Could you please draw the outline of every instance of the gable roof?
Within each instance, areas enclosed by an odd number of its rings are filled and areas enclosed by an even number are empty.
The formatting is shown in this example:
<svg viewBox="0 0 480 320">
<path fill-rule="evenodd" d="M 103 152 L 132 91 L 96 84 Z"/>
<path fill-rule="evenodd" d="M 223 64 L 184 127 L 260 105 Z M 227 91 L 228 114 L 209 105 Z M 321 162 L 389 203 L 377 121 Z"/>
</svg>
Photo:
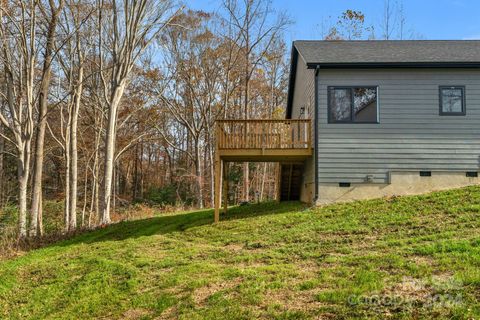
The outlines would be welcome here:
<svg viewBox="0 0 480 320">
<path fill-rule="evenodd" d="M 293 42 L 287 105 L 287 118 L 290 118 L 293 100 L 293 90 L 295 81 L 297 61 L 305 63 L 309 69 L 318 68 L 366 68 L 383 67 L 400 68 L 404 67 L 419 68 L 452 67 L 480 67 L 480 41 L 476 40 L 369 40 L 347 41 L 340 40 L 336 41 L 318 41 L 300 40 Z"/>
<path fill-rule="evenodd" d="M 308 65 L 317 64 L 344 64 L 387 63 L 396 63 L 400 64 L 407 63 L 471 63 L 473 62 L 480 63 L 480 41 L 472 40 L 403 40 L 383 41 L 295 41 L 293 44 Z"/>
</svg>

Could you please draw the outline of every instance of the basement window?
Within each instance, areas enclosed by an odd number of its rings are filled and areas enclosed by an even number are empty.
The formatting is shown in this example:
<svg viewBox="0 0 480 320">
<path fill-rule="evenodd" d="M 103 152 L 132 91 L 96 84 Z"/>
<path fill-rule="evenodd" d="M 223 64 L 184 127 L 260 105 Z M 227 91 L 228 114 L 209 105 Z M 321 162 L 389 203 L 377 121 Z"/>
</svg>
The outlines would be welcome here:
<svg viewBox="0 0 480 320">
<path fill-rule="evenodd" d="M 430 177 L 431 175 L 431 171 L 420 171 L 420 176 L 425 177 Z"/>
<path fill-rule="evenodd" d="M 439 89 L 440 114 L 441 115 L 466 115 L 465 98 L 465 86 L 440 86 Z"/>
<path fill-rule="evenodd" d="M 362 87 L 358 86 L 344 87 L 332 87 L 328 87 L 328 123 L 378 123 L 378 110 L 377 87 Z"/>
</svg>

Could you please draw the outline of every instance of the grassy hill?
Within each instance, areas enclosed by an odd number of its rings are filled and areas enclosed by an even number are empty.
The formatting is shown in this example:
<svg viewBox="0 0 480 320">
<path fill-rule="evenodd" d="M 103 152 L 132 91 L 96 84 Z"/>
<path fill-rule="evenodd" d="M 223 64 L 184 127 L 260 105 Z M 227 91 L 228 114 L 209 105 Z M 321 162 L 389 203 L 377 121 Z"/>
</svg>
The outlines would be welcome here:
<svg viewBox="0 0 480 320">
<path fill-rule="evenodd" d="M 34 251 L 16 259 L 0 262 L 0 318 L 17 319 L 72 319 L 76 318 L 137 319 L 266 319 L 405 318 L 480 318 L 480 187 L 462 189 L 419 196 L 366 201 L 329 206 L 311 210 L 298 203 L 269 203 L 232 208 L 219 224 L 213 225 L 211 210 L 159 216 L 149 219 L 121 223 Z"/>
</svg>

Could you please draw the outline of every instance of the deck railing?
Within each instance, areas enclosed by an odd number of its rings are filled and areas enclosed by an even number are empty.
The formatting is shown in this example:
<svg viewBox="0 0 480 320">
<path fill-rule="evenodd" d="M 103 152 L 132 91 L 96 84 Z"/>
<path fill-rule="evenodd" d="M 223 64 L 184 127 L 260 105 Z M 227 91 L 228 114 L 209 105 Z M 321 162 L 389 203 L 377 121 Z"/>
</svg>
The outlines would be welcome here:
<svg viewBox="0 0 480 320">
<path fill-rule="evenodd" d="M 311 148 L 311 121 L 307 119 L 272 120 L 217 120 L 217 136 L 219 149 L 306 149 Z"/>
</svg>

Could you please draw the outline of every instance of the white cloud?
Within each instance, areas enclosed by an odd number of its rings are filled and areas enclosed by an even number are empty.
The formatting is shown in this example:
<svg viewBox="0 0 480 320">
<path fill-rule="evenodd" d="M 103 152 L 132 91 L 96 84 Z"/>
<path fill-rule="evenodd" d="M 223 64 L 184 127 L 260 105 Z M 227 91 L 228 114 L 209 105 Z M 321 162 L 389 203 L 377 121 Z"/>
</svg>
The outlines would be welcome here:
<svg viewBox="0 0 480 320">
<path fill-rule="evenodd" d="M 468 36 L 462 38 L 462 40 L 480 40 L 480 34 L 477 34 Z"/>
</svg>

